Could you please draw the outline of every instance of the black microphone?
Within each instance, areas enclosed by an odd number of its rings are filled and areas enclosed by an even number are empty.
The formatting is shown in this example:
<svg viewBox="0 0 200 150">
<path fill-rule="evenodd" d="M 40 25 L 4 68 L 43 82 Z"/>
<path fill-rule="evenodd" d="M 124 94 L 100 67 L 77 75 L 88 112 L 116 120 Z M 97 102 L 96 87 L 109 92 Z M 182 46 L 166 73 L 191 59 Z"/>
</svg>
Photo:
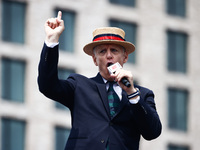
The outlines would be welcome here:
<svg viewBox="0 0 200 150">
<path fill-rule="evenodd" d="M 107 67 L 110 74 L 117 72 L 115 71 L 122 68 L 122 67 L 118 62 L 114 64 L 111 63 L 107 65 L 109 66 Z M 125 77 L 124 76 L 121 80 L 121 81 L 126 87 L 130 87 L 131 85 L 127 78 Z"/>
</svg>

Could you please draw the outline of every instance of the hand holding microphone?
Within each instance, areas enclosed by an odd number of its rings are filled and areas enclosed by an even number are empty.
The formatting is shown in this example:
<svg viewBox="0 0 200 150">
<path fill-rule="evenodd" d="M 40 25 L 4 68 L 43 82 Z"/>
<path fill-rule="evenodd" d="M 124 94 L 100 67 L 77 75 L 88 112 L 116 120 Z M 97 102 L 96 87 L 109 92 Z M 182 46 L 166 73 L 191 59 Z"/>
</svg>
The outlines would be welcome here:
<svg viewBox="0 0 200 150">
<path fill-rule="evenodd" d="M 116 71 L 122 68 L 122 67 L 118 62 L 114 64 L 111 64 L 107 67 L 110 74 L 115 74 Z M 126 77 L 123 77 L 121 80 L 121 81 L 125 86 L 129 88 L 131 85 L 129 81 Z"/>
</svg>

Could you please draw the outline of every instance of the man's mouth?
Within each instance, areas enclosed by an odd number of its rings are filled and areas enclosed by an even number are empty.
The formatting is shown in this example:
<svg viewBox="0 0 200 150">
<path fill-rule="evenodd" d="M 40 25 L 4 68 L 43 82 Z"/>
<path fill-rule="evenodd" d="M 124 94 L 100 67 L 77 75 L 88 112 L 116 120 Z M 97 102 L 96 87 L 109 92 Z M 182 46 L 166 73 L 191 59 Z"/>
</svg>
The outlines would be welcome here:
<svg viewBox="0 0 200 150">
<path fill-rule="evenodd" d="M 110 62 L 108 64 L 107 62 L 107 67 L 108 67 L 114 63 Z"/>
</svg>

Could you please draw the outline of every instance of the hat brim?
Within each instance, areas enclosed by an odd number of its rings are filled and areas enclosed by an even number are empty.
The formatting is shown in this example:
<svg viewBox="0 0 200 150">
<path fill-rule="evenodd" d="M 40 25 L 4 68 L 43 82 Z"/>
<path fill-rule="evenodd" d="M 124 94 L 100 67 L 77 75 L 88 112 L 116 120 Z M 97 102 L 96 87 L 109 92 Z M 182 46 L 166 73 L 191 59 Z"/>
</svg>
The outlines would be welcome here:
<svg viewBox="0 0 200 150">
<path fill-rule="evenodd" d="M 93 51 L 94 47 L 99 46 L 97 45 L 108 44 L 114 44 L 119 45 L 125 48 L 126 52 L 129 54 L 135 51 L 135 46 L 131 43 L 126 41 L 122 41 L 106 40 L 100 40 L 102 41 L 97 41 L 89 43 L 90 44 L 85 45 L 83 49 L 85 53 L 91 56 L 93 55 Z"/>
</svg>

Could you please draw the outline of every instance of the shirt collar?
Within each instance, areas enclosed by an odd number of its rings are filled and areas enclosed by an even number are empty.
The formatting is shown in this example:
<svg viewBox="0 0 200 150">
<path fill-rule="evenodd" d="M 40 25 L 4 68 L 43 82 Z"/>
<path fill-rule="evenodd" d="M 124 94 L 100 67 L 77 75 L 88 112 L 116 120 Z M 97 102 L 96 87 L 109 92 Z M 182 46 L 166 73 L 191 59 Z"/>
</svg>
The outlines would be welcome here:
<svg viewBox="0 0 200 150">
<path fill-rule="evenodd" d="M 106 85 L 107 81 L 108 83 L 109 81 L 102 77 L 103 80 Z M 120 85 L 116 82 L 115 81 L 116 84 L 114 85 L 118 86 Z"/>
<path fill-rule="evenodd" d="M 107 80 L 102 77 L 102 78 L 105 84 L 106 83 L 107 83 L 108 80 Z"/>
</svg>

